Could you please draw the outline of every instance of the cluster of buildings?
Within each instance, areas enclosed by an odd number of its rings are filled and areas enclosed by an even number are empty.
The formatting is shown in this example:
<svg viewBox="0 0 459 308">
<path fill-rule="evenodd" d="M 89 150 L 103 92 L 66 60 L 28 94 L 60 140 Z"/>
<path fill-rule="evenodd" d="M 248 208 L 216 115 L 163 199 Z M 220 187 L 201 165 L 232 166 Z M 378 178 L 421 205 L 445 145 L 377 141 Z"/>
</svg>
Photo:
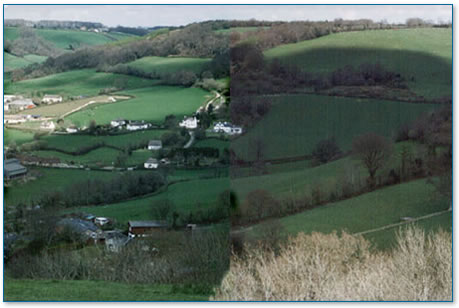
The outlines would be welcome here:
<svg viewBox="0 0 459 308">
<path fill-rule="evenodd" d="M 242 127 L 234 125 L 228 122 L 218 122 L 214 124 L 213 131 L 217 133 L 224 133 L 230 135 L 235 135 L 242 134 L 243 130 L 242 131 Z"/>
<path fill-rule="evenodd" d="M 22 165 L 18 159 L 8 159 L 4 160 L 4 179 L 9 180 L 21 177 L 24 177 L 27 173 L 27 168 Z"/>
<path fill-rule="evenodd" d="M 25 98 L 19 95 L 4 95 L 4 112 L 17 112 L 29 109 L 35 108 L 36 104 L 29 98 Z M 41 102 L 44 104 L 49 104 L 62 102 L 63 99 L 62 96 L 56 95 L 45 95 Z"/>
<path fill-rule="evenodd" d="M 199 120 L 195 117 L 184 117 L 184 118 L 179 124 L 180 127 L 184 127 L 188 129 L 195 129 L 199 126 L 198 125 Z"/>
<path fill-rule="evenodd" d="M 151 123 L 147 123 L 144 121 L 131 121 L 119 118 L 119 119 L 112 120 L 109 125 L 114 128 L 122 129 L 124 128 L 130 131 L 134 131 L 147 129 L 153 126 L 152 125 Z"/>
</svg>

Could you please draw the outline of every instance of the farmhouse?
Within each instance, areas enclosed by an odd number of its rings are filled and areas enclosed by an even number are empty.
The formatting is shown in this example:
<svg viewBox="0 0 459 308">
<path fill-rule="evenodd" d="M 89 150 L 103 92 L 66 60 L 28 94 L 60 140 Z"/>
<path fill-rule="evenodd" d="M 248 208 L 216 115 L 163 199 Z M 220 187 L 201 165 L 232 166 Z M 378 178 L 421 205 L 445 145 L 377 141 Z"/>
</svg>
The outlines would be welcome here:
<svg viewBox="0 0 459 308">
<path fill-rule="evenodd" d="M 54 122 L 50 121 L 46 121 L 42 123 L 40 127 L 43 129 L 55 130 L 55 126 Z"/>
<path fill-rule="evenodd" d="M 148 146 L 148 150 L 160 150 L 162 147 L 162 141 L 160 140 L 151 140 L 150 142 L 149 140 Z"/>
<path fill-rule="evenodd" d="M 157 159 L 153 158 L 149 158 L 144 164 L 144 168 L 147 169 L 157 169 L 159 164 Z"/>
<path fill-rule="evenodd" d="M 27 173 L 27 168 L 21 165 L 18 159 L 8 159 L 4 161 L 4 178 L 7 180 L 23 176 Z"/>
<path fill-rule="evenodd" d="M 218 122 L 214 125 L 213 130 L 213 131 L 218 133 L 222 133 L 222 132 L 230 135 L 241 134 L 242 132 L 242 128 L 238 126 L 236 126 L 230 123 L 226 122 Z"/>
<path fill-rule="evenodd" d="M 4 95 L 4 104 L 7 103 L 11 102 L 18 99 L 22 99 L 23 98 L 22 96 L 12 95 Z"/>
<path fill-rule="evenodd" d="M 138 236 L 143 237 L 154 232 L 160 231 L 168 228 L 168 224 L 162 221 L 129 221 L 128 224 L 128 228 L 129 236 L 134 237 Z"/>
<path fill-rule="evenodd" d="M 42 103 L 49 103 L 47 104 L 53 103 L 62 102 L 62 96 L 56 95 L 45 95 L 42 100 Z"/>
<path fill-rule="evenodd" d="M 145 129 L 149 128 L 151 124 L 147 123 L 143 122 L 145 121 L 138 122 L 140 121 L 132 121 L 126 126 L 127 130 L 129 130 L 133 131 Z"/>
<path fill-rule="evenodd" d="M 89 221 L 84 220 L 77 218 L 65 218 L 60 220 L 57 224 L 56 230 L 58 233 L 62 232 L 66 229 L 70 230 L 78 235 L 84 240 L 88 243 L 95 243 L 100 240 L 103 236 L 102 235 L 102 231 L 93 223 Z"/>
<path fill-rule="evenodd" d="M 124 119 L 119 118 L 119 119 L 112 120 L 110 123 L 111 126 L 113 127 L 117 127 L 122 126 L 126 124 L 126 120 Z"/>
<path fill-rule="evenodd" d="M 104 232 L 105 240 L 105 247 L 108 251 L 113 252 L 120 252 L 121 250 L 132 238 L 127 236 L 124 234 L 118 231 L 114 230 L 109 230 L 111 231 L 106 231 Z"/>
<path fill-rule="evenodd" d="M 78 128 L 74 126 L 66 128 L 66 132 L 70 133 L 74 133 L 78 132 Z"/>
<path fill-rule="evenodd" d="M 197 118 L 195 117 L 185 117 L 179 124 L 180 127 L 184 127 L 188 129 L 193 129 L 197 128 L 198 122 Z"/>
<path fill-rule="evenodd" d="M 8 103 L 8 109 L 12 110 L 13 111 L 22 111 L 22 110 L 35 108 L 36 106 L 31 99 L 18 99 Z"/>
</svg>

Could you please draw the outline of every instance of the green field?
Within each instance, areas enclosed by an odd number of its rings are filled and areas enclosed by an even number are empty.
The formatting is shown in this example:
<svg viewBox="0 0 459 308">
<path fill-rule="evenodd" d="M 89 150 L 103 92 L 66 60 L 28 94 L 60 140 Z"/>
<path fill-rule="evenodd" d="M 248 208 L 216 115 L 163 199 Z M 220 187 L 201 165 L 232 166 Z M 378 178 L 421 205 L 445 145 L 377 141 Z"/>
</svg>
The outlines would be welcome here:
<svg viewBox="0 0 459 308">
<path fill-rule="evenodd" d="M 87 166 L 113 166 L 117 158 L 121 151 L 115 149 L 102 147 L 104 148 L 99 148 L 82 155 L 73 155 L 62 153 L 57 151 L 45 150 L 35 151 L 31 153 L 37 157 L 48 158 L 58 158 L 62 162 L 66 162 L 72 164 L 81 164 Z"/>
<path fill-rule="evenodd" d="M 34 63 L 41 63 L 43 62 L 48 58 L 44 56 L 32 55 L 27 55 L 23 57 L 19 57 L 6 52 L 4 52 L 4 72 L 8 72 L 12 71 L 16 69 L 22 68 Z"/>
<path fill-rule="evenodd" d="M 209 139 L 200 140 L 196 142 L 193 146 L 194 147 L 209 147 L 218 149 L 220 152 L 220 153 L 225 149 L 229 149 L 230 145 L 230 142 L 228 141 L 211 138 L 207 138 Z"/>
<path fill-rule="evenodd" d="M 179 71 L 189 71 L 193 72 L 198 75 L 205 69 L 206 65 L 210 63 L 211 59 L 203 58 L 196 58 L 174 57 L 155 57 L 145 57 L 132 62 L 127 63 L 126 65 L 145 72 L 154 72 L 160 74 L 173 73 Z"/>
<path fill-rule="evenodd" d="M 34 29 L 35 33 L 40 37 L 53 45 L 54 47 L 62 49 L 68 49 L 71 44 L 73 48 L 77 48 L 87 46 L 100 45 L 108 43 L 113 41 L 120 40 L 131 37 L 131 35 L 122 33 L 97 33 L 93 32 L 76 30 L 58 29 L 57 30 L 51 29 Z M 4 31 L 6 40 L 13 40 L 19 38 L 20 34 L 19 28 L 15 27 L 6 27 Z"/>
<path fill-rule="evenodd" d="M 186 115 L 190 115 L 196 111 L 206 100 L 206 98 L 209 93 L 199 88 L 185 88 L 166 86 L 157 86 L 148 88 L 126 91 L 122 93 L 136 97 L 126 101 L 116 103 L 97 106 L 88 108 L 70 115 L 68 119 L 73 122 L 86 123 L 93 119 L 99 124 L 107 124 L 112 120 L 120 117 L 130 120 L 142 120 L 162 123 L 167 115 L 173 114 L 180 118 Z"/>
<path fill-rule="evenodd" d="M 153 85 L 153 81 L 136 77 L 109 73 L 96 73 L 96 69 L 83 69 L 60 73 L 38 78 L 25 80 L 17 82 L 12 82 L 5 86 L 5 94 L 21 94 L 30 95 L 38 92 L 42 94 L 59 94 L 65 97 L 70 96 L 77 96 L 81 95 L 88 96 L 94 96 L 98 94 L 101 89 L 111 88 L 121 83 L 127 89 L 136 89 Z"/>
<path fill-rule="evenodd" d="M 350 149 L 354 137 L 367 132 L 373 132 L 390 138 L 394 136 L 400 126 L 413 121 L 423 112 L 431 111 L 439 105 L 406 103 L 377 100 L 308 95 L 286 95 L 271 98 L 273 104 L 270 111 L 251 129 L 244 135 L 231 142 L 231 148 L 236 152 L 238 156 L 247 160 L 254 160 L 256 148 L 254 145 L 258 139 L 262 142 L 264 159 L 271 159 L 309 155 L 318 142 L 331 137 L 335 138 L 341 150 L 345 151 Z"/>
<path fill-rule="evenodd" d="M 24 143 L 33 141 L 33 139 L 34 133 L 33 133 L 26 131 L 21 130 L 4 128 L 4 145 L 7 146 L 12 142 L 16 143 L 16 145 L 20 145 Z"/>
<path fill-rule="evenodd" d="M 288 234 L 318 232 L 327 233 L 344 230 L 351 233 L 360 232 L 399 222 L 401 217 L 418 217 L 448 209 L 449 201 L 439 196 L 434 187 L 425 180 L 418 180 L 411 182 L 385 188 L 350 199 L 330 204 L 279 219 Z M 376 232 L 366 235 L 371 241 L 374 237 L 374 243 L 380 248 L 388 248 L 395 240 L 393 234 L 394 230 L 387 230 L 380 233 Z M 418 223 L 423 226 L 430 230 L 440 227 L 447 230 L 451 230 L 451 213 L 433 218 L 431 222 L 426 220 Z M 248 233 L 252 236 L 258 236 L 257 232 L 260 230 L 260 225 L 257 225 Z"/>
<path fill-rule="evenodd" d="M 271 59 L 278 58 L 282 61 L 302 68 L 309 72 L 316 72 L 321 73 L 330 72 L 348 65 L 357 66 L 363 63 L 380 63 L 387 70 L 398 73 L 405 79 L 409 88 L 419 95 L 432 98 L 451 95 L 452 87 L 452 29 L 445 29 L 424 28 L 418 29 L 365 31 L 347 32 L 332 34 L 317 39 L 279 46 L 265 52 L 266 58 Z"/>
<path fill-rule="evenodd" d="M 199 210 L 205 210 L 211 207 L 217 199 L 219 193 L 223 192 L 229 188 L 230 183 L 228 178 L 216 178 L 218 179 L 195 180 L 170 185 L 166 191 L 153 196 L 119 203 L 102 206 L 94 206 L 74 208 L 72 211 L 82 211 L 97 215 L 115 218 L 118 223 L 126 223 L 130 220 L 145 220 L 152 219 L 153 212 L 152 207 L 153 202 L 157 200 L 168 199 L 174 203 L 177 211 L 182 213 L 195 212 Z"/>
<path fill-rule="evenodd" d="M 13 186 L 7 188 L 5 192 L 5 201 L 7 205 L 15 204 L 19 202 L 27 202 L 31 200 L 36 200 L 45 193 L 60 190 L 71 187 L 73 183 L 84 181 L 88 179 L 95 179 L 108 180 L 120 174 L 117 172 L 93 171 L 65 169 L 39 168 L 29 168 L 29 174 L 36 175 L 36 179 L 28 181 L 27 183 L 14 182 Z"/>
<path fill-rule="evenodd" d="M 200 295 L 177 292 L 173 285 L 141 284 L 131 284 L 103 281 L 65 280 L 30 280 L 5 278 L 4 291 L 4 301 L 208 301 L 208 295 Z"/>
</svg>

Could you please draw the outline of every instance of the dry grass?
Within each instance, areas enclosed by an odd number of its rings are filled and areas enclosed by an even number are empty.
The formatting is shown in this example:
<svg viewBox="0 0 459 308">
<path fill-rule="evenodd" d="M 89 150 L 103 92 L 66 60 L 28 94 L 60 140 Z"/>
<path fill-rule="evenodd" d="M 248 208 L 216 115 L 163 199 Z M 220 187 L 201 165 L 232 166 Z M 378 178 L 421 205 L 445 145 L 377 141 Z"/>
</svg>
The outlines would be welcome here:
<svg viewBox="0 0 459 308">
<path fill-rule="evenodd" d="M 248 249 L 243 257 L 233 256 L 230 269 L 212 300 L 271 301 L 285 300 L 294 301 L 350 301 L 354 300 L 373 301 L 452 301 L 452 235 L 443 231 L 427 235 L 421 229 L 407 228 L 398 233 L 398 246 L 391 253 L 372 252 L 368 241 L 360 236 L 313 233 L 309 235 L 300 234 L 295 238 L 290 239 L 277 255 L 273 252 L 259 249 Z"/>
</svg>

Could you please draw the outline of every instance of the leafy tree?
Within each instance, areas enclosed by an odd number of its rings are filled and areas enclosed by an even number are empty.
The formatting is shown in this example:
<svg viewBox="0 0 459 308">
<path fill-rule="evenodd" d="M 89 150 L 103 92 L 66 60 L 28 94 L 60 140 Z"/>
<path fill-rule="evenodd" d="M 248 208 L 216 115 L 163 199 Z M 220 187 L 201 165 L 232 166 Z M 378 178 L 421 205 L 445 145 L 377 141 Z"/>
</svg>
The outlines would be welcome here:
<svg viewBox="0 0 459 308">
<path fill-rule="evenodd" d="M 312 153 L 313 157 L 318 161 L 321 163 L 326 163 L 332 160 L 342 153 L 341 152 L 334 138 L 332 137 L 333 138 L 326 139 L 319 142 L 318 143 Z"/>
</svg>

